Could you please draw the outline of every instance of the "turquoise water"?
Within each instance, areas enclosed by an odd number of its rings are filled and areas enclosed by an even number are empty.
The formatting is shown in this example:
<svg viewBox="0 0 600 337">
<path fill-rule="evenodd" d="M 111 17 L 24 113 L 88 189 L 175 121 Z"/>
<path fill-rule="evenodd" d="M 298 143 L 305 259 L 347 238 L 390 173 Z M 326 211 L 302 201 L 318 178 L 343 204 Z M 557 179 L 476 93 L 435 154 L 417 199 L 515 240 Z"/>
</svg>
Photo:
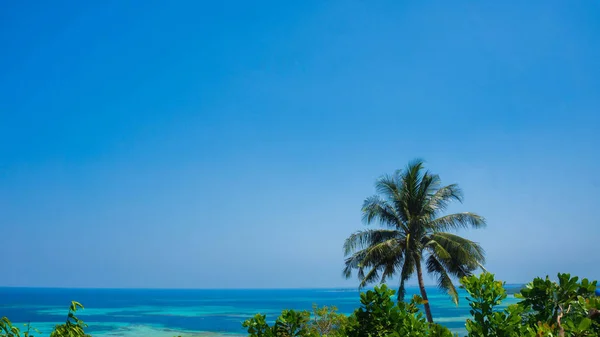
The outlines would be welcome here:
<svg viewBox="0 0 600 337">
<path fill-rule="evenodd" d="M 188 336 L 200 336 L 245 335 L 240 323 L 256 313 L 266 314 L 268 319 L 272 320 L 284 309 L 310 310 L 313 304 L 337 306 L 342 313 L 351 313 L 359 304 L 359 292 L 354 289 L 312 289 L 228 290 L 87 289 L 0 288 L 0 316 L 6 316 L 14 322 L 21 324 L 30 321 L 31 325 L 47 335 L 54 325 L 64 321 L 71 300 L 77 300 L 86 307 L 79 315 L 89 326 L 87 331 L 95 337 L 110 336 L 135 336 L 164 337 L 177 335 Z M 429 288 L 428 293 L 435 321 L 447 326 L 457 333 L 464 334 L 464 323 L 469 314 L 468 304 L 463 293 L 458 307 L 451 302 L 447 295 L 434 288 Z M 419 292 L 417 288 L 408 288 L 407 297 Z M 506 300 L 505 304 L 515 303 L 515 299 L 511 297 Z"/>
</svg>

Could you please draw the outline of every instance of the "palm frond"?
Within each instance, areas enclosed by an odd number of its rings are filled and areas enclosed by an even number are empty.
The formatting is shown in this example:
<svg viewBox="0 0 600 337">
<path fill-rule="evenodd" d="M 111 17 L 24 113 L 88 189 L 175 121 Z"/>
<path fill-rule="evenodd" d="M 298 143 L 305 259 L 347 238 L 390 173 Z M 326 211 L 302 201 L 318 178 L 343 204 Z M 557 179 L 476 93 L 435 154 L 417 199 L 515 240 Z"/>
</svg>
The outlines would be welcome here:
<svg viewBox="0 0 600 337">
<path fill-rule="evenodd" d="M 429 236 L 427 236 L 423 238 L 423 246 L 428 249 L 431 253 L 435 254 L 444 260 L 452 258 L 451 254 L 437 241 Z"/>
<path fill-rule="evenodd" d="M 408 180 L 406 181 L 418 182 L 421 175 L 421 173 L 424 167 L 424 161 L 421 159 L 415 159 L 411 161 L 410 161 L 406 168 L 404 170 L 402 175 Z"/>
<path fill-rule="evenodd" d="M 364 202 L 362 208 L 363 218 L 363 222 L 369 224 L 374 221 L 378 220 L 380 224 L 392 228 L 399 228 L 403 226 L 403 222 L 399 217 L 394 208 L 387 201 L 380 198 L 380 197 L 376 195 L 368 198 Z"/>
<path fill-rule="evenodd" d="M 450 229 L 469 228 L 469 227 L 476 228 L 481 228 L 486 226 L 486 220 L 481 216 L 475 213 L 468 212 L 456 213 L 443 216 L 433 220 L 426 225 L 434 231 L 445 231 Z"/>
<path fill-rule="evenodd" d="M 401 192 L 402 198 L 399 207 L 401 207 L 409 220 L 414 217 L 419 215 L 421 207 L 419 204 L 418 192 L 422 177 L 422 173 L 423 165 L 422 161 L 417 160 L 410 163 L 402 173 L 400 177 L 402 183 Z"/>
<path fill-rule="evenodd" d="M 485 261 L 485 253 L 482 247 L 477 243 L 454 234 L 442 232 L 438 232 L 430 235 L 427 239 L 426 247 L 430 253 L 436 257 L 446 268 L 451 274 L 460 277 L 470 275 L 472 271 L 479 267 L 482 268 Z"/>
<path fill-rule="evenodd" d="M 351 256 L 345 259 L 345 266 L 343 270 L 343 274 L 347 279 L 351 277 L 352 275 L 352 270 L 360 268 L 361 263 L 364 259 L 364 255 L 365 256 L 367 252 L 366 250 L 362 250 L 356 252 Z"/>
<path fill-rule="evenodd" d="M 379 229 L 372 229 L 366 230 L 358 231 L 350 235 L 345 241 L 343 246 L 345 257 L 351 254 L 358 249 L 364 249 L 395 238 L 399 235 L 398 231 L 393 230 Z"/>
<path fill-rule="evenodd" d="M 428 203 L 431 196 L 438 188 L 440 184 L 440 180 L 439 176 L 426 171 L 422 176 L 420 180 L 417 184 L 417 189 L 415 197 L 415 203 L 414 207 L 418 207 L 419 211 L 419 214 L 428 213 L 430 212 L 427 208 Z"/>
<path fill-rule="evenodd" d="M 367 285 L 376 281 L 379 279 L 379 273 L 378 268 L 374 267 L 369 270 L 365 276 L 364 271 L 365 270 L 361 268 L 359 271 L 359 279 L 361 280 L 359 284 L 359 289 L 363 288 Z"/>
<path fill-rule="evenodd" d="M 372 282 L 378 277 L 382 271 L 381 278 L 382 283 L 388 277 L 392 276 L 395 270 L 400 264 L 403 258 L 403 249 L 401 244 L 394 238 L 370 246 L 355 253 L 345 260 L 344 276 L 347 278 L 351 277 L 352 271 L 356 269 L 358 277 L 361 282 L 360 287 Z M 365 269 L 369 271 L 365 275 Z"/>
<path fill-rule="evenodd" d="M 359 288 L 362 288 L 371 283 L 377 282 L 378 278 L 380 283 L 384 283 L 388 277 L 394 276 L 395 271 L 401 263 L 401 257 L 393 255 L 389 255 L 387 260 L 381 260 L 368 271 L 366 275 L 364 272 L 364 267 L 360 268 L 358 274 L 360 281 Z"/>
<path fill-rule="evenodd" d="M 403 256 L 403 251 L 399 242 L 395 239 L 390 239 L 374 245 L 369 247 L 365 249 L 366 253 L 361 264 L 363 266 L 374 266 L 385 263 L 387 261 L 398 259 L 401 259 Z"/>
<path fill-rule="evenodd" d="M 384 283 L 388 278 L 392 277 L 396 274 L 398 269 L 401 267 L 402 263 L 402 259 L 403 258 L 399 257 L 391 261 L 388 261 L 383 265 L 381 279 L 381 283 Z"/>
<path fill-rule="evenodd" d="M 439 188 L 435 192 L 431 193 L 428 201 L 426 207 L 431 214 L 435 214 L 443 211 L 447 208 L 448 204 L 452 201 L 457 201 L 462 203 L 463 197 L 462 190 L 456 184 L 452 184 Z"/>
<path fill-rule="evenodd" d="M 398 186 L 397 175 L 384 175 L 377 179 L 375 183 L 375 188 L 378 194 L 383 196 L 388 200 L 396 200 L 401 198 L 400 191 L 400 186 Z"/>
<path fill-rule="evenodd" d="M 367 247 L 353 254 L 345 260 L 346 268 L 353 269 L 358 269 L 366 267 L 373 267 L 391 260 L 403 258 L 403 252 L 402 245 L 397 239 L 392 238 Z"/>
<path fill-rule="evenodd" d="M 429 255 L 426 263 L 427 269 L 429 273 L 437 275 L 438 287 L 446 291 L 456 305 L 458 305 L 458 293 L 454 285 L 450 276 L 446 270 L 444 265 L 433 255 Z"/>
</svg>

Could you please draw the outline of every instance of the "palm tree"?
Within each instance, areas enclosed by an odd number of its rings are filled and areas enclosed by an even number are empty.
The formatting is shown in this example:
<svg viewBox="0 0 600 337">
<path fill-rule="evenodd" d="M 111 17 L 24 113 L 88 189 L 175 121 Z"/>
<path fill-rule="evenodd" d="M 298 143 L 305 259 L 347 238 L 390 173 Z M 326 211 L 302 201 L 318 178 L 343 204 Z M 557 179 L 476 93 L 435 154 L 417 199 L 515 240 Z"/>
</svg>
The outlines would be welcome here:
<svg viewBox="0 0 600 337">
<path fill-rule="evenodd" d="M 456 184 L 442 186 L 439 176 L 424 170 L 422 161 L 417 160 L 409 164 L 405 170 L 398 170 L 392 175 L 386 175 L 377 180 L 375 186 L 378 194 L 366 199 L 362 208 L 363 220 L 367 225 L 377 221 L 384 229 L 369 229 L 356 232 L 346 239 L 344 247 L 346 257 L 344 275 L 350 279 L 353 269 L 357 270 L 361 288 L 378 280 L 382 283 L 388 278 L 399 273 L 400 279 L 398 294 L 398 301 L 403 301 L 405 293 L 405 282 L 416 272 L 427 320 L 433 322 L 424 284 L 422 262 L 428 271 L 437 277 L 438 286 L 449 294 L 454 303 L 458 305 L 458 294 L 451 277 L 461 277 L 469 275 L 485 262 L 484 251 L 478 243 L 471 241 L 446 231 L 461 228 L 479 228 L 485 226 L 485 218 L 470 212 L 441 215 L 451 201 L 462 202 L 462 192 Z"/>
</svg>

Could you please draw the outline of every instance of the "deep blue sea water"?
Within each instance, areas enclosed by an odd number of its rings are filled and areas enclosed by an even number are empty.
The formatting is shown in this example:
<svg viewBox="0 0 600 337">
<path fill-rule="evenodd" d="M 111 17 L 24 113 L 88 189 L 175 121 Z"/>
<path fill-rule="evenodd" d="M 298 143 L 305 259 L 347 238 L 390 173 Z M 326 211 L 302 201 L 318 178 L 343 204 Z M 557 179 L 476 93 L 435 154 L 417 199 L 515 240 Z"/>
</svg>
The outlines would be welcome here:
<svg viewBox="0 0 600 337">
<path fill-rule="evenodd" d="M 241 322 L 257 313 L 266 314 L 268 319 L 274 319 L 284 308 L 310 310 L 313 304 L 324 305 L 336 305 L 341 313 L 351 313 L 359 304 L 359 293 L 356 289 L 221 290 L 92 289 L 0 288 L 0 317 L 6 316 L 14 322 L 22 323 L 29 322 L 43 333 L 47 333 L 56 324 L 64 321 L 71 300 L 80 301 L 86 308 L 78 314 L 89 326 L 87 331 L 95 337 L 108 336 L 172 336 L 186 332 L 190 335 L 233 334 L 243 335 L 244 331 L 241 326 Z M 458 307 L 451 302 L 447 295 L 434 288 L 429 288 L 428 292 L 435 321 L 463 334 L 465 318 L 469 316 L 468 302 L 464 298 L 467 294 L 461 293 L 461 300 Z M 408 297 L 418 293 L 418 288 L 410 288 L 407 292 Z M 514 303 L 516 299 L 509 297 L 504 304 Z"/>
</svg>

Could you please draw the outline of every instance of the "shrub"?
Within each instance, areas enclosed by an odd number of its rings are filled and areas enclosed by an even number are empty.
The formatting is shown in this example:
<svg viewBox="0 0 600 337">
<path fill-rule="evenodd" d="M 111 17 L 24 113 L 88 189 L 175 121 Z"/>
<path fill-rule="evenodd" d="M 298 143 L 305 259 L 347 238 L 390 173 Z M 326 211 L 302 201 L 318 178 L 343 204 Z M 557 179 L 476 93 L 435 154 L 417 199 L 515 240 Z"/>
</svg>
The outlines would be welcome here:
<svg viewBox="0 0 600 337">
<path fill-rule="evenodd" d="M 504 283 L 495 280 L 494 275 L 489 273 L 484 273 L 479 276 L 471 276 L 462 278 L 460 282 L 469 295 L 467 299 L 471 308 L 470 313 L 473 319 L 467 319 L 466 323 L 466 327 L 469 337 L 519 337 L 523 332 L 523 327 L 521 323 L 521 318 L 522 308 L 518 306 L 514 305 L 503 311 L 499 311 L 497 308 L 507 296 Z"/>
<path fill-rule="evenodd" d="M 422 313 L 418 310 L 417 305 L 425 303 L 420 297 L 416 296 L 408 303 L 394 303 L 391 298 L 395 296 L 395 291 L 390 289 L 385 285 L 381 285 L 372 290 L 365 293 L 361 293 L 361 307 L 356 310 L 350 317 L 347 332 L 347 337 L 382 337 L 387 336 L 402 337 L 406 336 L 417 337 L 425 336 L 438 337 L 442 337 L 453 336 L 447 328 L 434 324 L 427 323 L 425 318 Z"/>
<path fill-rule="evenodd" d="M 470 296 L 468 300 L 473 318 L 467 320 L 466 326 L 469 337 L 513 337 L 528 336 L 532 337 L 551 336 L 577 337 L 590 336 L 600 336 L 600 301 L 595 294 L 596 286 L 596 281 L 591 282 L 586 279 L 579 282 L 577 277 L 572 277 L 568 274 L 558 274 L 558 282 L 552 282 L 547 276 L 545 279 L 537 278 L 527 285 L 516 296 L 522 301 L 503 310 L 496 309 L 507 296 L 502 282 L 495 280 L 493 274 L 485 273 L 478 276 L 472 276 L 461 279 L 461 283 Z"/>
<path fill-rule="evenodd" d="M 600 309 L 600 300 L 595 294 L 597 286 L 597 281 L 590 282 L 587 278 L 578 282 L 580 278 L 558 273 L 558 282 L 551 282 L 548 277 L 544 279 L 536 278 L 515 296 L 523 300 L 518 304 L 524 308 L 523 322 L 532 330 L 558 334 L 562 336 L 598 336 L 600 332 L 600 315 L 597 314 Z"/>
<path fill-rule="evenodd" d="M 348 323 L 348 317 L 337 312 L 338 308 L 334 306 L 330 307 L 325 306 L 320 308 L 316 305 L 313 305 L 313 318 L 310 324 L 312 332 L 317 336 L 338 337 L 346 336 L 344 332 Z"/>
</svg>

